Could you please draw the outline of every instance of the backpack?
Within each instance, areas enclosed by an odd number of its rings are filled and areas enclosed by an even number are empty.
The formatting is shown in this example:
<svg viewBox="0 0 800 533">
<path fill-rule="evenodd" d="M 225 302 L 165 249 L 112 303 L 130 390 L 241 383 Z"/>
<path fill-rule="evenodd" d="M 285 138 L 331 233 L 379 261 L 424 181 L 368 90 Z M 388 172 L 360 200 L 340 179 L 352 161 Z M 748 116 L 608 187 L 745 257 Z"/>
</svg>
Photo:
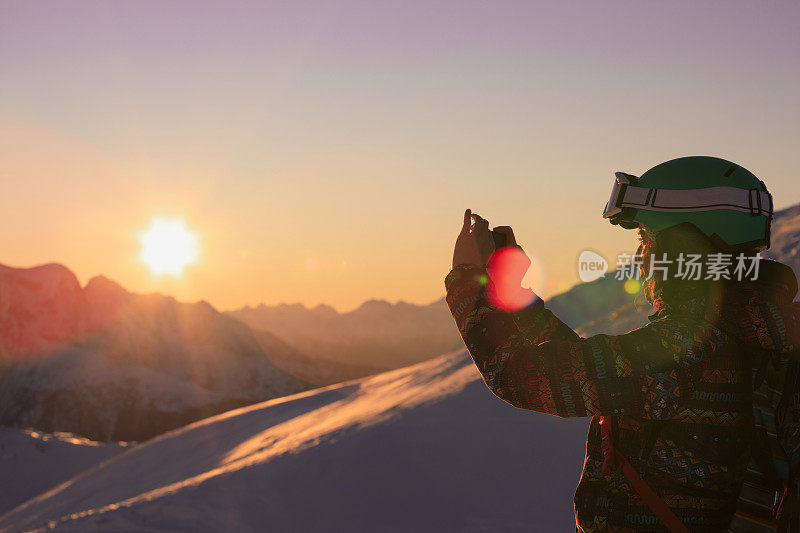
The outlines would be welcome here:
<svg viewBox="0 0 800 533">
<path fill-rule="evenodd" d="M 800 533 L 800 349 L 788 353 L 762 352 L 755 357 L 753 369 L 753 423 L 750 447 L 751 455 L 733 517 L 729 527 L 728 533 Z M 645 503 L 672 533 L 688 531 L 666 505 L 639 476 L 627 460 L 615 447 L 614 417 L 600 417 L 601 440 L 604 457 L 603 474 L 620 469 Z M 659 429 L 657 425 L 648 441 L 651 448 Z"/>
<path fill-rule="evenodd" d="M 753 410 L 754 422 L 751 439 L 751 456 L 729 532 L 734 533 L 800 532 L 800 493 L 798 489 L 800 458 L 800 350 L 781 354 L 766 352 L 757 355 L 753 366 Z"/>
</svg>

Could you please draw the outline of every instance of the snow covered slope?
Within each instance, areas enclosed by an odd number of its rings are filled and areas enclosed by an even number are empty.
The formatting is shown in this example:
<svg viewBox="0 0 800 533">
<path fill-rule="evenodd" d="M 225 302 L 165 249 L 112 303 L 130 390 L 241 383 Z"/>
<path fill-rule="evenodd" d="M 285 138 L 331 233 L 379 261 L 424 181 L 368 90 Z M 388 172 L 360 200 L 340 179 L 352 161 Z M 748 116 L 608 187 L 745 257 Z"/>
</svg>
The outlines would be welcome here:
<svg viewBox="0 0 800 533">
<path fill-rule="evenodd" d="M 765 255 L 769 257 L 785 263 L 792 267 L 797 275 L 800 276 L 800 204 L 792 207 L 778 211 L 775 214 L 771 229 L 771 246 Z"/>
<path fill-rule="evenodd" d="M 127 443 L 99 443 L 67 433 L 47 434 L 29 430 L 21 430 L 0 427 L 0 488 L 0 513 L 6 512 L 27 500 L 66 481 L 82 471 L 127 449 Z"/>
<path fill-rule="evenodd" d="M 411 367 L 238 409 L 176 430 L 136 446 L 0 518 L 0 531 L 53 527 L 58 531 L 298 531 L 569 531 L 573 523 L 571 497 L 579 478 L 585 447 L 586 419 L 564 420 L 511 407 L 489 393 L 465 351 L 442 356 Z"/>
</svg>

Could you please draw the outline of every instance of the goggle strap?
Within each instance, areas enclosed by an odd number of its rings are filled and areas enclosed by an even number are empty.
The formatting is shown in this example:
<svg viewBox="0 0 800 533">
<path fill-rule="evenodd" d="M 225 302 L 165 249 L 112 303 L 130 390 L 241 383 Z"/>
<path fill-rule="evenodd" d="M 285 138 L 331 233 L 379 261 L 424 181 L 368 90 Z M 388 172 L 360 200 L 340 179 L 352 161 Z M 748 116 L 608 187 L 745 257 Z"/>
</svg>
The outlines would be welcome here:
<svg viewBox="0 0 800 533">
<path fill-rule="evenodd" d="M 770 192 L 754 189 L 750 190 L 724 186 L 699 189 L 678 190 L 645 188 L 628 185 L 620 190 L 620 200 L 616 205 L 621 208 L 629 207 L 651 211 L 668 212 L 697 212 L 723 209 L 734 210 L 748 213 L 755 216 L 763 215 L 771 218 L 773 214 L 772 199 Z"/>
</svg>

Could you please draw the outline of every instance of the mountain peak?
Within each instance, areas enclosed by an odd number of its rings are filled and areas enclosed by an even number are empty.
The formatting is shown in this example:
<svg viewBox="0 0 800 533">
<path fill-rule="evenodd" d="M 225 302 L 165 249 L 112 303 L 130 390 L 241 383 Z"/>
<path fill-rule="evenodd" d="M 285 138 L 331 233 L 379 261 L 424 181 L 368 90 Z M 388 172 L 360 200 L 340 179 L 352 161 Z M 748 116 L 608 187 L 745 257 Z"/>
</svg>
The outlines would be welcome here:
<svg viewBox="0 0 800 533">
<path fill-rule="evenodd" d="M 119 283 L 103 275 L 97 275 L 90 279 L 84 288 L 85 291 L 92 292 L 97 291 L 105 293 L 122 293 L 129 294 L 127 290 Z"/>
<path fill-rule="evenodd" d="M 50 263 L 29 268 L 16 268 L 0 264 L 0 291 L 4 296 L 3 307 L 0 311 L 0 354 L 29 354 L 38 353 L 74 339 L 83 331 L 86 315 L 85 299 L 76 275 L 62 264 Z"/>
<path fill-rule="evenodd" d="M 299 303 L 281 303 L 274 307 L 278 309 L 289 310 L 307 310 L 304 304 L 297 302 Z M 266 306 L 262 304 L 258 307 L 266 307 L 268 308 L 273 306 Z"/>
<path fill-rule="evenodd" d="M 35 282 L 39 284 L 45 284 L 62 283 L 70 286 L 70 288 L 80 287 L 77 277 L 71 270 L 62 264 L 53 262 L 31 267 L 25 267 L 21 268 L 0 264 L 0 281 L 6 280 L 10 278 L 17 279 L 24 279 Z"/>
<path fill-rule="evenodd" d="M 385 300 L 381 299 L 369 299 L 362 303 L 356 310 L 381 310 L 393 308 L 393 304 Z"/>
<path fill-rule="evenodd" d="M 339 314 L 336 309 L 329 305 L 321 303 L 310 310 L 318 314 L 333 315 L 337 315 Z"/>
</svg>

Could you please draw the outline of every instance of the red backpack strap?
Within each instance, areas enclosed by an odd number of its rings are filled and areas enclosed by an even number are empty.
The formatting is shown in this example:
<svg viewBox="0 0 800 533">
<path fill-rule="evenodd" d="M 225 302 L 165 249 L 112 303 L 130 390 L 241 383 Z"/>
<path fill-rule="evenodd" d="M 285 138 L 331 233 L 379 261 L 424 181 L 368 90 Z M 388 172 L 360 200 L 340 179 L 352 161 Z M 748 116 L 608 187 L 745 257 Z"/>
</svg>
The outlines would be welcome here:
<svg viewBox="0 0 800 533">
<path fill-rule="evenodd" d="M 667 505 L 639 475 L 630 463 L 616 448 L 614 444 L 614 433 L 612 429 L 612 417 L 599 417 L 599 422 L 601 434 L 601 443 L 604 459 L 601 474 L 606 475 L 614 471 L 621 470 L 641 499 L 672 533 L 689 533 L 689 531 Z"/>
</svg>

